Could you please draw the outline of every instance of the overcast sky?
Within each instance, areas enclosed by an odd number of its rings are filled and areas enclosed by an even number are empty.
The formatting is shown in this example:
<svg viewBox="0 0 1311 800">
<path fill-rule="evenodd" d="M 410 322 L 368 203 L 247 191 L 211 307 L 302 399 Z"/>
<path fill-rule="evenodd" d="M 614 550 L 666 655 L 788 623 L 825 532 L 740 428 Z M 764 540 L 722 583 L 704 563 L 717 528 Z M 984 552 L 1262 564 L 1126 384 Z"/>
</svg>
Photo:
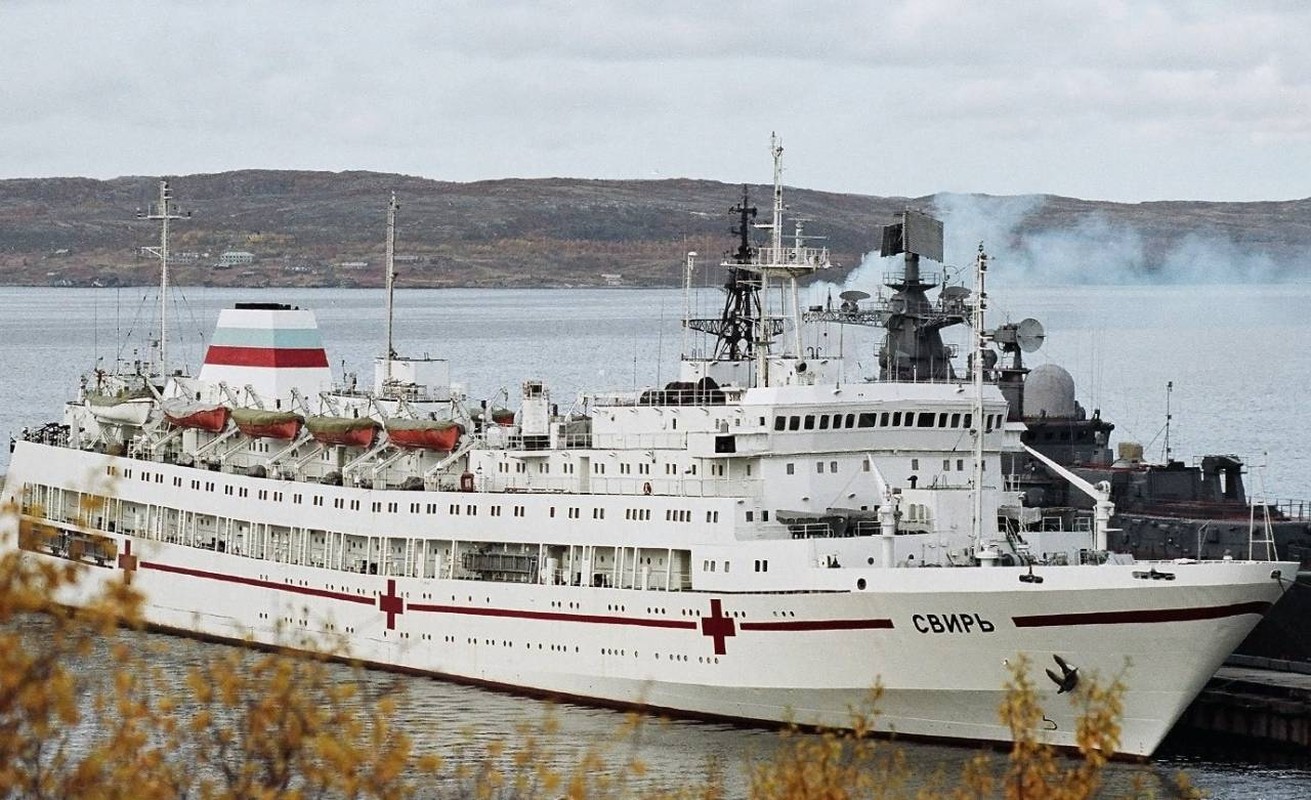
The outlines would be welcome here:
<svg viewBox="0 0 1311 800">
<path fill-rule="evenodd" d="M 1084 1 L 730 2 L 726 0 L 611 2 L 136 2 L 0 0 L 0 177 L 156 175 L 261 168 L 388 171 L 459 181 L 507 177 L 647 178 L 686 177 L 768 183 L 768 137 L 776 130 L 784 141 L 787 184 L 830 191 L 916 196 L 938 192 L 1043 193 L 1126 201 L 1163 199 L 1256 200 L 1311 197 L 1311 1 L 1216 2 Z"/>
</svg>

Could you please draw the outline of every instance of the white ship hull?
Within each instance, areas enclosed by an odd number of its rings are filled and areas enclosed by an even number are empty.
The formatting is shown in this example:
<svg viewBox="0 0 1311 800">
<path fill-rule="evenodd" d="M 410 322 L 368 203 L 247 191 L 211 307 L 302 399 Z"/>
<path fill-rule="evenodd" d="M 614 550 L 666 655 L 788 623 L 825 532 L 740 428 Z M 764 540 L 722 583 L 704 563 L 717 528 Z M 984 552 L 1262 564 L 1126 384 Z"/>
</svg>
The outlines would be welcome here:
<svg viewBox="0 0 1311 800">
<path fill-rule="evenodd" d="M 26 519 L 70 531 L 97 532 L 115 541 L 119 558 L 87 567 L 82 596 L 127 574 L 145 597 L 148 624 L 224 639 L 322 647 L 344 642 L 351 656 L 370 663 L 483 684 L 620 705 L 646 706 L 690 715 L 823 726 L 846 726 L 879 685 L 876 727 L 899 735 L 958 740 L 1007 740 L 998 716 L 1010 662 L 1023 653 L 1030 658 L 1051 727 L 1043 736 L 1055 745 L 1074 746 L 1076 712 L 1042 674 L 1058 654 L 1086 677 L 1121 678 L 1127 686 L 1121 752 L 1149 755 L 1220 663 L 1283 591 L 1271 571 L 1293 565 L 1234 562 L 1168 565 L 1172 580 L 1144 579 L 1145 565 L 1033 568 L 1043 583 L 1019 581 L 1028 568 L 952 569 L 812 569 L 809 591 L 673 591 L 364 574 L 173 543 L 162 519 L 143 519 L 133 537 L 87 526 L 94 521 L 43 512 L 21 493 L 25 483 L 78 491 L 105 473 L 106 456 L 23 442 L 15 452 L 4 499 L 25 505 Z M 203 471 L 148 463 L 159 479 L 98 487 L 97 495 L 160 507 L 205 509 L 216 502 L 212 494 L 175 486 L 173 479 Z M 341 527 L 340 514 L 317 508 L 299 508 L 303 526 Z M 366 501 L 410 500 L 415 492 L 336 488 Z M 869 588 L 821 588 L 834 571 Z M 238 477 L 238 484 L 295 489 L 287 482 Z M 4 547 L 14 547 L 15 527 L 12 514 L 4 520 Z M 462 493 L 435 493 L 439 502 L 466 500 Z M 241 510 L 257 524 L 258 503 Z"/>
</svg>

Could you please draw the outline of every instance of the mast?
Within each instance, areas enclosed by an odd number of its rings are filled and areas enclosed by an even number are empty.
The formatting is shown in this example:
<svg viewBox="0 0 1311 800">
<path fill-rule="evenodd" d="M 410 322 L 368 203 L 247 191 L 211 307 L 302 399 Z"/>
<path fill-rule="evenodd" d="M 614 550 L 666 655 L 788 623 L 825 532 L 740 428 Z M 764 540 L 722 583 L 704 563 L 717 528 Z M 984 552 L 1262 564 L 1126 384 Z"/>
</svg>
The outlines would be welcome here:
<svg viewBox="0 0 1311 800">
<path fill-rule="evenodd" d="M 161 262 L 160 297 L 159 365 L 159 375 L 167 376 L 167 302 L 168 280 L 169 238 L 169 221 L 190 218 L 191 212 L 182 213 L 172 204 L 173 196 L 167 179 L 160 179 L 158 199 L 146 212 L 137 214 L 139 219 L 158 220 L 161 224 L 160 243 L 159 247 L 146 247 L 145 250 L 157 256 Z"/>
<path fill-rule="evenodd" d="M 396 356 L 393 339 L 395 268 L 394 264 L 396 225 L 396 213 L 400 207 L 393 191 L 387 210 L 387 228 L 385 258 L 387 303 L 386 349 L 384 375 L 384 386 L 390 384 L 392 377 L 392 361 Z"/>
<path fill-rule="evenodd" d="M 684 275 L 684 301 L 683 334 L 681 358 L 690 358 L 689 341 L 689 332 L 693 327 L 691 313 L 691 288 L 693 273 L 695 266 L 695 260 L 698 255 L 696 251 L 687 251 Z"/>
<path fill-rule="evenodd" d="M 724 285 L 725 299 L 721 315 L 717 318 L 694 318 L 686 320 L 685 324 L 689 329 L 713 335 L 716 341 L 713 358 L 722 361 L 751 361 L 754 357 L 754 341 L 757 336 L 756 327 L 759 322 L 761 304 L 758 279 L 748 267 L 755 262 L 757 251 L 751 240 L 751 229 L 758 210 L 749 203 L 748 187 L 743 185 L 741 202 L 728 210 L 737 220 L 737 225 L 730 230 L 740 240 L 736 252 L 726 253 L 721 265 L 727 269 L 727 279 Z"/>
<path fill-rule="evenodd" d="M 972 312 L 972 322 L 975 346 L 972 372 L 973 386 L 973 413 L 974 442 L 972 535 L 978 548 L 983 548 L 983 499 L 984 453 L 983 377 L 984 357 L 990 336 L 984 329 L 987 298 L 985 282 L 988 258 L 980 242 L 975 262 L 975 295 Z"/>
</svg>

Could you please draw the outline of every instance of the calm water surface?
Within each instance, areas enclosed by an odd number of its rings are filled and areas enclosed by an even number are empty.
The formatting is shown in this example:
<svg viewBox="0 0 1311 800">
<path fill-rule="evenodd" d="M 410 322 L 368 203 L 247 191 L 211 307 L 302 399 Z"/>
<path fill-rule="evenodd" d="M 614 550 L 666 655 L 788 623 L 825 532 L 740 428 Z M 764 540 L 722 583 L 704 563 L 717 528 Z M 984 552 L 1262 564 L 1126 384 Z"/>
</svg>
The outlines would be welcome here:
<svg viewBox="0 0 1311 800">
<path fill-rule="evenodd" d="M 1311 498 L 1311 314 L 1311 285 L 1207 286 L 1195 287 L 1093 287 L 992 289 L 991 321 L 1039 318 L 1049 335 L 1042 349 L 1026 357 L 1026 366 L 1055 362 L 1072 372 L 1082 404 L 1117 424 L 1114 439 L 1140 441 L 1153 459 L 1163 454 L 1167 382 L 1172 382 L 1170 443 L 1174 456 L 1187 461 L 1206 453 L 1238 453 L 1252 466 L 1248 488 L 1275 498 Z M 581 389 L 625 389 L 668 381 L 676 375 L 684 301 L 681 290 L 419 290 L 398 292 L 396 349 L 402 354 L 449 358 L 453 380 L 465 385 L 469 398 L 496 400 L 504 390 L 515 405 L 523 379 L 544 379 L 563 412 Z M 0 288 L 0 435 L 59 418 L 60 406 L 95 360 L 133 356 L 119 341 L 157 328 L 158 306 L 152 290 Z M 239 290 L 185 289 L 170 305 L 171 361 L 197 369 L 219 310 L 238 301 L 286 302 L 316 311 L 334 372 L 359 371 L 362 384 L 371 382 L 373 356 L 383 350 L 384 314 L 380 292 L 359 290 Z M 543 703 L 416 678 L 372 677 L 405 682 L 405 716 L 423 748 L 447 749 L 469 739 L 511 737 L 517 725 L 541 720 L 548 707 Z M 642 727 L 637 747 L 656 775 L 696 774 L 712 756 L 724 767 L 736 794 L 746 787 L 738 766 L 769 756 L 777 744 L 772 733 L 705 724 L 652 722 Z M 1178 754 L 1160 757 L 1149 767 L 1166 774 L 1183 767 L 1219 798 L 1311 798 L 1311 769 L 1266 763 L 1249 753 L 1223 756 Z M 556 710 L 561 754 L 613 739 L 624 715 L 566 705 Z M 908 745 L 910 762 L 918 774 L 956 774 L 971 749 Z M 830 349 L 842 345 L 863 376 L 876 370 L 874 331 L 832 330 L 825 341 Z M 153 636 L 165 662 L 189 663 L 200 644 Z M 717 315 L 719 296 L 705 291 L 692 301 L 695 315 Z M 1112 783 L 1126 788 L 1130 767 L 1113 766 Z M 0 474 L 8 467 L 8 448 L 0 448 Z"/>
</svg>

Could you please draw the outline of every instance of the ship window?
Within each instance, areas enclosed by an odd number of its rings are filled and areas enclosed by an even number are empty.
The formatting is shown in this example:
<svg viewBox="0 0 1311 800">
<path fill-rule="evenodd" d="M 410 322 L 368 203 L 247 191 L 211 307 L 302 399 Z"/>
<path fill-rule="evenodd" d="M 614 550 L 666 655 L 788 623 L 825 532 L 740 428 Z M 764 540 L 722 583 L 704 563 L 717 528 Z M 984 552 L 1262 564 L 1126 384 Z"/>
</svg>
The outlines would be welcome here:
<svg viewBox="0 0 1311 800">
<path fill-rule="evenodd" d="M 549 508 L 549 517 L 554 518 L 556 513 L 556 508 L 553 506 Z"/>
<path fill-rule="evenodd" d="M 774 426 L 774 431 L 783 431 L 786 427 L 786 417 L 779 415 L 775 417 Z"/>
<path fill-rule="evenodd" d="M 918 458 L 911 458 L 911 470 L 919 470 L 919 462 Z"/>
<path fill-rule="evenodd" d="M 878 427 L 889 427 L 889 412 L 882 412 L 879 416 Z"/>
<path fill-rule="evenodd" d="M 303 496 L 298 493 L 293 494 L 293 504 L 301 504 L 303 500 Z"/>
<path fill-rule="evenodd" d="M 816 463 L 817 473 L 823 474 L 824 470 L 824 462 L 820 461 Z"/>
<path fill-rule="evenodd" d="M 862 428 L 869 428 L 875 426 L 875 413 L 860 413 L 858 420 L 858 426 Z"/>
<path fill-rule="evenodd" d="M 972 427 L 972 413 L 966 413 L 963 417 L 963 427 L 968 428 Z"/>
<path fill-rule="evenodd" d="M 398 506 L 399 504 L 395 502 L 390 502 L 392 503 L 388 503 L 388 513 L 394 513 L 398 512 Z"/>
<path fill-rule="evenodd" d="M 963 459 L 958 459 L 956 463 L 956 467 L 957 471 L 963 471 Z"/>
<path fill-rule="evenodd" d="M 769 514 L 768 510 L 761 510 L 761 522 L 769 522 Z"/>
<path fill-rule="evenodd" d="M 350 503 L 350 509 L 356 511 L 360 510 L 360 500 L 351 500 Z"/>
<path fill-rule="evenodd" d="M 795 471 L 795 465 L 792 463 L 786 463 L 786 475 L 793 475 Z"/>
<path fill-rule="evenodd" d="M 830 461 L 830 473 L 838 473 L 838 461 Z"/>
<path fill-rule="evenodd" d="M 824 430 L 828 429 L 830 420 L 830 415 L 821 415 L 819 418 L 819 429 Z"/>
<path fill-rule="evenodd" d="M 752 522 L 754 519 L 754 512 L 750 510 L 745 512 L 745 520 L 748 522 Z"/>
<path fill-rule="evenodd" d="M 871 472 L 871 462 L 868 458 L 863 460 L 862 465 L 863 463 L 863 472 Z"/>
<path fill-rule="evenodd" d="M 956 428 L 960 427 L 960 423 L 961 417 L 960 413 L 952 413 L 950 420 L 950 428 Z"/>
<path fill-rule="evenodd" d="M 726 560 L 724 566 L 724 572 L 727 573 L 730 571 L 730 562 Z"/>
<path fill-rule="evenodd" d="M 929 428 L 935 426 L 936 415 L 930 412 L 921 412 L 918 416 L 917 428 Z"/>
<path fill-rule="evenodd" d="M 800 417 L 796 416 L 790 416 L 789 419 L 789 424 L 788 429 L 791 431 L 796 431 L 800 429 Z"/>
<path fill-rule="evenodd" d="M 677 418 L 671 418 L 670 422 L 671 424 L 671 429 L 677 429 L 677 425 L 678 421 Z"/>
<path fill-rule="evenodd" d="M 950 459 L 943 459 L 943 471 L 950 471 L 951 467 L 950 463 Z"/>
<path fill-rule="evenodd" d="M 805 430 L 813 430 L 815 427 L 815 415 L 806 415 L 804 418 L 804 424 L 803 426 Z"/>
<path fill-rule="evenodd" d="M 902 412 L 893 412 L 892 417 L 891 423 L 892 427 L 900 427 L 902 423 Z"/>
<path fill-rule="evenodd" d="M 761 572 L 768 572 L 768 560 L 762 560 L 761 565 Z"/>
</svg>

